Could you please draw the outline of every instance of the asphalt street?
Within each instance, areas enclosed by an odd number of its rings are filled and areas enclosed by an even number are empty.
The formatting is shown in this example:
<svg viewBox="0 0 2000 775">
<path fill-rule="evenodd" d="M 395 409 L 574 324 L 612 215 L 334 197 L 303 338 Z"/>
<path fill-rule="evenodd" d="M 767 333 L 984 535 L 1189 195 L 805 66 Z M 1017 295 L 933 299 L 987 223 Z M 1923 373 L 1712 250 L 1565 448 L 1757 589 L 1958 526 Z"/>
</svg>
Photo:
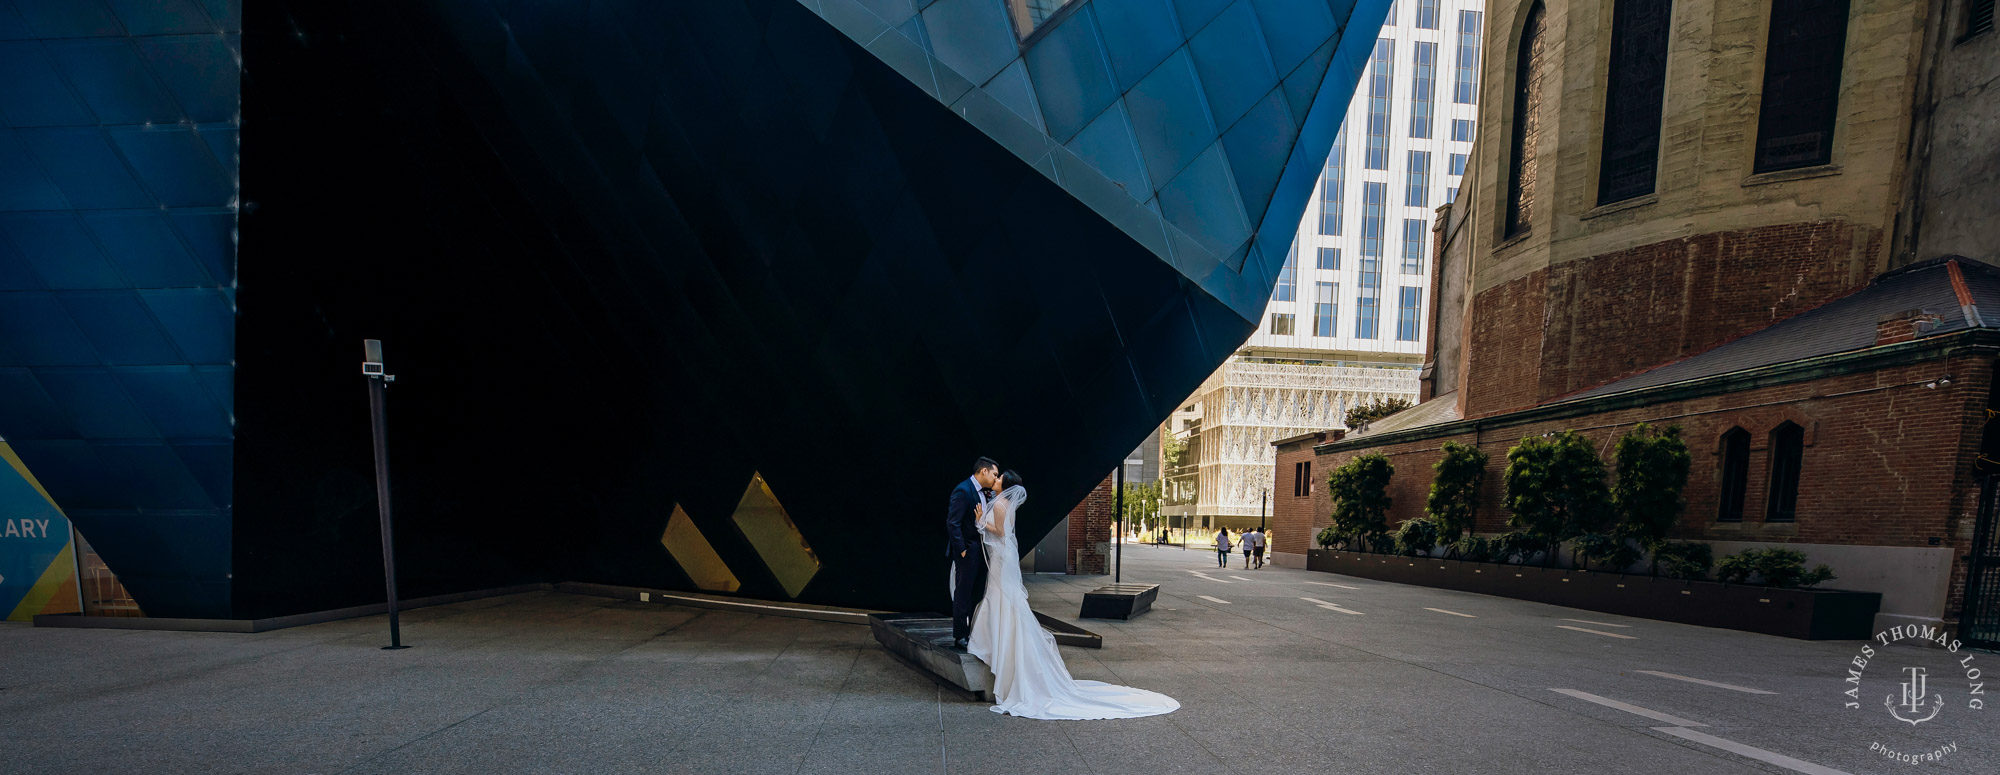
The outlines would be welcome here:
<svg viewBox="0 0 2000 775">
<path fill-rule="evenodd" d="M 550 593 L 531 593 L 408 611 L 403 624 L 409 651 L 385 652 L 380 616 L 251 635 L 0 627 L 0 770 L 10 773 L 507 773 L 1203 773 L 1835 773 L 2000 771 L 2000 728 L 1990 710 L 1971 711 L 1967 671 L 2000 665 L 2000 655 L 1877 644 L 1859 685 L 1846 683 L 1862 642 L 1811 642 L 1682 625 L 1275 567 L 1218 569 L 1210 552 L 1130 546 L 1123 563 L 1124 581 L 1163 584 L 1155 610 L 1133 622 L 1080 621 L 1106 637 L 1103 650 L 1062 649 L 1074 675 L 1163 691 L 1184 703 L 1174 715 L 1122 721 L 1050 722 L 1005 717 L 943 691 L 878 648 L 865 627 Z M 1036 609 L 1073 621 L 1083 594 L 1107 577 L 1034 576 L 1028 581 Z M 1911 666 L 1923 669 L 1941 710 L 1914 726 L 1889 714 Z M 1899 763 L 1879 749 L 1918 755 L 1956 746 L 1937 761 Z"/>
</svg>

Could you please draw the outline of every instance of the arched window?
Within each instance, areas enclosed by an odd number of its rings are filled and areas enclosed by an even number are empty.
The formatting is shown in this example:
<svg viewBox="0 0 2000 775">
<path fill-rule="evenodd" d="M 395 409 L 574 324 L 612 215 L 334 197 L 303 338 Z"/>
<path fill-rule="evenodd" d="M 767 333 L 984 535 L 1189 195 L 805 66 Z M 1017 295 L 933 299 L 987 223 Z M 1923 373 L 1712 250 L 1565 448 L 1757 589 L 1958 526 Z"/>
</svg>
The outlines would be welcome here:
<svg viewBox="0 0 2000 775">
<path fill-rule="evenodd" d="M 1528 11 L 1523 25 L 1516 58 L 1515 88 L 1505 228 L 1505 236 L 1511 236 L 1525 230 L 1532 220 L 1536 198 L 1538 167 L 1535 153 L 1539 138 L 1539 109 L 1542 101 L 1541 79 L 1543 68 L 1545 10 L 1542 2 L 1536 2 Z"/>
<path fill-rule="evenodd" d="M 1844 54 L 1850 0 L 1773 0 L 1753 171 L 1759 173 L 1826 164 L 1830 162 Z"/>
<path fill-rule="evenodd" d="M 1771 432 L 1770 445 L 1771 460 L 1766 522 L 1792 522 L 1796 520 L 1796 510 L 1804 441 L 1804 431 L 1798 424 L 1787 421 Z"/>
<path fill-rule="evenodd" d="M 1603 205 L 1655 192 L 1672 3 L 1668 0 L 1615 0 L 1607 77 L 1602 151 L 1600 163 L 1598 204 Z"/>
<path fill-rule="evenodd" d="M 1721 436 L 1721 463 L 1719 481 L 1719 506 L 1717 520 L 1724 522 L 1741 522 L 1743 518 L 1744 504 L 1747 489 L 1748 461 L 1751 437 L 1749 432 L 1740 427 L 1733 427 Z"/>
</svg>

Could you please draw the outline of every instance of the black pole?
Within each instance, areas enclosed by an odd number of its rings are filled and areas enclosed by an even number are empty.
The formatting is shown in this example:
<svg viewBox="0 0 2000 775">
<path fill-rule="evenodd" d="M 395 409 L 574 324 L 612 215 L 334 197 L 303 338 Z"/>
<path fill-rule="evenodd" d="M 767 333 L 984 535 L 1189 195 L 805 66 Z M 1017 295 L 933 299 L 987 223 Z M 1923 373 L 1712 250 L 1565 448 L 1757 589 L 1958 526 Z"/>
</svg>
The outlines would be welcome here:
<svg viewBox="0 0 2000 775">
<path fill-rule="evenodd" d="M 1120 583 L 1122 579 L 1122 550 L 1123 526 L 1124 463 L 1122 458 L 1115 475 L 1116 483 L 1115 504 L 1114 508 L 1116 524 L 1116 537 L 1117 545 L 1114 563 L 1114 584 Z"/>
<path fill-rule="evenodd" d="M 391 644 L 382 649 L 393 650 L 408 648 L 400 643 L 399 617 L 391 506 L 391 497 L 386 439 L 385 398 L 386 385 L 395 378 L 386 374 L 380 340 L 364 340 L 365 359 L 364 375 L 368 383 L 375 463 L 376 482 Z"/>
<path fill-rule="evenodd" d="M 1266 521 L 1265 517 L 1267 508 L 1268 498 L 1268 490 L 1264 490 L 1260 498 L 1260 533 L 1264 530 Z"/>
</svg>

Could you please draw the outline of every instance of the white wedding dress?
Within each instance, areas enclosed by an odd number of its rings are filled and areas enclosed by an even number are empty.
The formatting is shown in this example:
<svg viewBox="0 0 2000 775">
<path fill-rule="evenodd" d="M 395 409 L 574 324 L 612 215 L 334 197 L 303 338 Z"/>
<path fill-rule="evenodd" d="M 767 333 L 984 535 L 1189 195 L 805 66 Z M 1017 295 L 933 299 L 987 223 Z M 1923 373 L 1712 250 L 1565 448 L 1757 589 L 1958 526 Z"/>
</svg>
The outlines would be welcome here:
<svg viewBox="0 0 2000 775">
<path fill-rule="evenodd" d="M 1022 582 L 1013 516 L 1027 496 L 1024 488 L 1017 485 L 999 494 L 980 521 L 982 542 L 989 570 L 985 594 L 975 611 L 967 651 L 987 664 L 994 676 L 994 711 L 1027 718 L 1069 720 L 1135 718 L 1170 713 L 1181 707 L 1176 700 L 1153 691 L 1071 678 L 1052 635 L 1043 629 L 1031 608 Z M 1001 526 L 998 536 L 989 527 L 995 523 Z"/>
</svg>

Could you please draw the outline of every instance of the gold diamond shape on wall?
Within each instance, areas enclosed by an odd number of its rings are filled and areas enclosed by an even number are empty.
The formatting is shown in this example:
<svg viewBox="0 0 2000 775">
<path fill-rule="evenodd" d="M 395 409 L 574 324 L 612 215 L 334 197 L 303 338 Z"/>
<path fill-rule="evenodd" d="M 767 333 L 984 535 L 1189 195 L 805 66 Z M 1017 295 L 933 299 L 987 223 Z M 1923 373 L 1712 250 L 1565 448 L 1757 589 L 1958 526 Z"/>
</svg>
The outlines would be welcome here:
<svg viewBox="0 0 2000 775">
<path fill-rule="evenodd" d="M 700 589 L 723 592 L 736 592 L 741 584 L 682 508 L 676 503 L 666 529 L 659 540 L 675 561 Z"/>
<path fill-rule="evenodd" d="M 820 562 L 761 475 L 756 473 L 732 516 L 732 520 L 791 598 L 796 598 L 820 569 Z"/>
</svg>

